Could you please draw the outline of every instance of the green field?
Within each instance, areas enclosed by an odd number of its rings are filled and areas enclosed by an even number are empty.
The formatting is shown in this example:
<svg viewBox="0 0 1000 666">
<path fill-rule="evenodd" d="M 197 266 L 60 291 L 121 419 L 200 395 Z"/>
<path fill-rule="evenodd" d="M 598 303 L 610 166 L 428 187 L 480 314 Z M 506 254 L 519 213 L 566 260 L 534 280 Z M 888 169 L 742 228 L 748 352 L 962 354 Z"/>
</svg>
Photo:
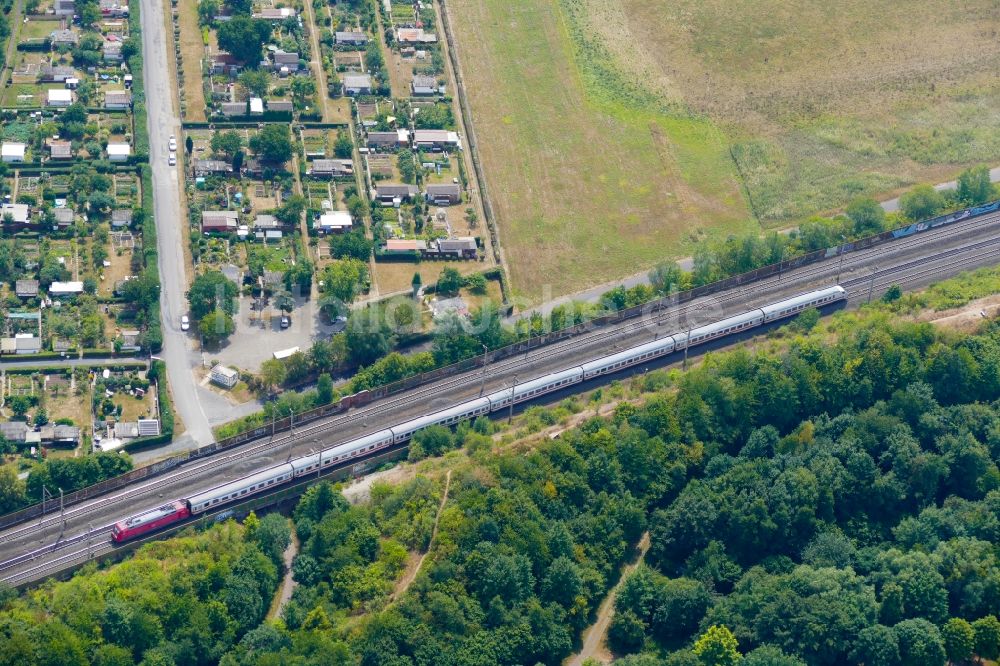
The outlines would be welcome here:
<svg viewBox="0 0 1000 666">
<path fill-rule="evenodd" d="M 826 2 L 808 0 L 524 0 L 514 5 L 496 0 L 448 2 L 486 175 L 516 293 L 536 298 L 549 283 L 555 296 L 643 269 L 661 258 L 685 255 L 702 232 L 727 233 L 756 226 L 786 227 L 814 213 L 835 211 L 862 194 L 885 199 L 915 183 L 947 181 L 965 166 L 978 163 L 1000 164 L 1000 40 L 995 39 L 996 11 L 993 1 L 899 3 L 888 0 Z"/>
<path fill-rule="evenodd" d="M 904 3 L 887 0 L 844 0 L 835 4 L 818 0 L 679 0 L 667 3 L 650 0 L 630 0 L 565 2 L 576 27 L 624 78 L 664 101 L 709 118 L 724 127 L 747 188 L 754 213 L 765 226 L 784 225 L 816 212 L 837 209 L 858 195 L 884 196 L 917 182 L 947 180 L 965 166 L 979 162 L 1000 163 L 1000 81 L 995 76 L 1000 60 L 1000 43 L 996 38 L 996 6 L 993 0 L 972 0 L 959 4 L 944 0 Z"/>
<path fill-rule="evenodd" d="M 753 228 L 724 134 L 710 122 L 665 108 L 644 96 L 620 89 L 612 75 L 602 78 L 581 57 L 571 24 L 552 0 L 526 0 L 513 4 L 499 0 L 456 0 L 448 5 L 456 36 L 484 169 L 516 295 L 533 300 L 563 294 L 642 270 L 668 256 L 683 256 L 705 232 L 722 234 Z"/>
</svg>

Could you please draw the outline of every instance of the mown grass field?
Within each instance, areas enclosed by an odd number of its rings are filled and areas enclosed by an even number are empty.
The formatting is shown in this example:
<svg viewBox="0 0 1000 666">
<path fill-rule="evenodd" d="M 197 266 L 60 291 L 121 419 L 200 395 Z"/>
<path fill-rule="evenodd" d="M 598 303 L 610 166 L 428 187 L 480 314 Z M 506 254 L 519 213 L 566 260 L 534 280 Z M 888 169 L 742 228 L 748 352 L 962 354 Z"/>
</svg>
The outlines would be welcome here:
<svg viewBox="0 0 1000 666">
<path fill-rule="evenodd" d="M 683 256 L 704 233 L 725 234 L 753 227 L 725 137 L 713 124 L 613 90 L 615 84 L 595 75 L 581 52 L 572 22 L 555 0 L 449 0 L 449 8 L 487 180 L 516 295 L 531 300 L 568 293 L 644 269 L 665 258 Z"/>
<path fill-rule="evenodd" d="M 562 2 L 571 9 L 579 32 L 596 43 L 622 77 L 665 101 L 716 121 L 732 139 L 733 154 L 744 178 L 754 212 L 765 226 L 785 225 L 815 212 L 837 209 L 860 194 L 882 197 L 917 182 L 949 180 L 962 167 L 979 162 L 1000 163 L 1000 40 L 996 39 L 1000 17 L 994 0 L 899 2 L 892 0 L 845 0 L 835 3 L 812 0 L 633 0 Z"/>
</svg>

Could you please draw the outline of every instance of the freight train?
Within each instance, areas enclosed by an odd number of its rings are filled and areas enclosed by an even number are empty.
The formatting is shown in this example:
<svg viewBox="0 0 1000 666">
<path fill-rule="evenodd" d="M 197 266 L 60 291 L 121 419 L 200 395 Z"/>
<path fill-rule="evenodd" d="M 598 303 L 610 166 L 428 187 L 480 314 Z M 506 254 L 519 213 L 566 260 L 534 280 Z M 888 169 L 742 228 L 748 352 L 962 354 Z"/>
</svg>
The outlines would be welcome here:
<svg viewBox="0 0 1000 666">
<path fill-rule="evenodd" d="M 112 529 L 113 541 L 120 543 L 289 482 L 310 474 L 320 474 L 321 470 L 351 461 L 404 442 L 420 430 L 435 424 L 449 426 L 503 409 L 596 377 L 612 373 L 656 359 L 678 351 L 796 315 L 807 309 L 824 307 L 847 299 L 847 293 L 840 285 L 805 293 L 677 334 L 665 337 L 515 385 L 434 413 L 416 418 L 391 427 L 255 473 L 117 522 Z"/>
</svg>

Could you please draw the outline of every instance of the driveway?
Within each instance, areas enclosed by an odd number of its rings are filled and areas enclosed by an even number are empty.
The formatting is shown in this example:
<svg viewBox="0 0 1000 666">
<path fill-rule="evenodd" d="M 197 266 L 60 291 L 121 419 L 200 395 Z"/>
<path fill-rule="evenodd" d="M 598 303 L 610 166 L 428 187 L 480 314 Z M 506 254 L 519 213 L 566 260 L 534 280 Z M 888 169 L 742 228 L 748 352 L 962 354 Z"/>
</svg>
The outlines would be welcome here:
<svg viewBox="0 0 1000 666">
<path fill-rule="evenodd" d="M 342 325 L 329 326 L 321 323 L 317 301 L 296 297 L 296 306 L 291 315 L 291 325 L 286 329 L 280 329 L 280 312 L 265 305 L 264 313 L 271 315 L 270 322 L 265 324 L 252 309 L 254 299 L 241 295 L 239 303 L 239 311 L 235 317 L 236 331 L 220 349 L 205 350 L 205 357 L 239 368 L 256 371 L 264 361 L 272 358 L 274 352 L 298 346 L 304 353 L 316 340 L 325 339 L 342 329 Z"/>
<path fill-rule="evenodd" d="M 179 168 L 167 166 L 168 139 L 171 134 L 180 137 L 180 123 L 173 105 L 176 85 L 171 76 L 162 0 L 141 0 L 141 16 L 143 35 L 143 53 L 155 216 L 157 230 L 161 287 L 161 307 L 163 330 L 163 349 L 160 356 L 165 362 L 175 410 L 185 425 L 186 433 L 173 446 L 190 448 L 211 443 L 213 438 L 208 419 L 199 399 L 199 390 L 191 368 L 201 360 L 191 347 L 189 337 L 179 329 L 180 316 L 187 312 L 183 238 L 187 231 L 186 218 L 182 216 Z"/>
</svg>

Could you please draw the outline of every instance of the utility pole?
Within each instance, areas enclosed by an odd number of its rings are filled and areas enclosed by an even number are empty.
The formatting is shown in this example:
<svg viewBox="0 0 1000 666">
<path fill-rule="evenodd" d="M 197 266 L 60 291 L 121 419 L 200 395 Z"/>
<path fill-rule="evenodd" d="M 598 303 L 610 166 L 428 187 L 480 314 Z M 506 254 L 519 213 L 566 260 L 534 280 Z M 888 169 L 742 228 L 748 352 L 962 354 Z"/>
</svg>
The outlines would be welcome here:
<svg viewBox="0 0 1000 666">
<path fill-rule="evenodd" d="M 92 536 L 93 530 L 92 523 L 88 523 L 87 542 L 87 558 L 88 560 L 92 558 L 91 546 L 92 544 Z"/>
<path fill-rule="evenodd" d="M 687 367 L 688 355 L 688 350 L 690 343 L 690 337 L 691 329 L 689 328 L 686 334 L 686 339 L 684 351 L 684 355 L 682 369 L 686 371 Z"/>
<path fill-rule="evenodd" d="M 874 282 L 878 269 L 877 265 L 873 265 L 872 270 L 867 299 L 867 301 L 870 305 L 874 283 Z"/>
<path fill-rule="evenodd" d="M 482 374 L 481 386 L 479 396 L 482 397 L 484 393 L 488 362 L 488 356 L 489 352 L 488 348 L 485 344 L 481 344 L 484 351 L 483 371 Z"/>
<path fill-rule="evenodd" d="M 44 517 L 46 510 L 46 503 L 47 499 L 52 499 L 52 494 L 48 490 L 46 486 L 42 485 L 42 511 L 39 523 L 41 523 Z"/>
<path fill-rule="evenodd" d="M 63 490 L 60 486 L 59 491 L 60 521 L 61 524 L 59 538 L 58 536 L 57 542 L 61 540 L 64 534 L 65 528 L 64 496 Z"/>
<path fill-rule="evenodd" d="M 514 398 L 517 379 L 517 375 L 514 375 L 511 386 L 511 395 L 509 407 L 508 420 L 508 425 L 512 424 L 512 418 L 514 402 Z"/>
<path fill-rule="evenodd" d="M 837 278 L 836 282 L 839 284 L 840 283 L 845 253 L 844 248 L 845 237 L 841 235 L 841 242 L 838 249 L 840 255 L 839 262 Z"/>
<path fill-rule="evenodd" d="M 290 408 L 290 424 L 288 440 L 289 440 L 286 462 L 290 460 L 292 456 L 292 447 L 294 440 L 294 411 Z"/>
</svg>

